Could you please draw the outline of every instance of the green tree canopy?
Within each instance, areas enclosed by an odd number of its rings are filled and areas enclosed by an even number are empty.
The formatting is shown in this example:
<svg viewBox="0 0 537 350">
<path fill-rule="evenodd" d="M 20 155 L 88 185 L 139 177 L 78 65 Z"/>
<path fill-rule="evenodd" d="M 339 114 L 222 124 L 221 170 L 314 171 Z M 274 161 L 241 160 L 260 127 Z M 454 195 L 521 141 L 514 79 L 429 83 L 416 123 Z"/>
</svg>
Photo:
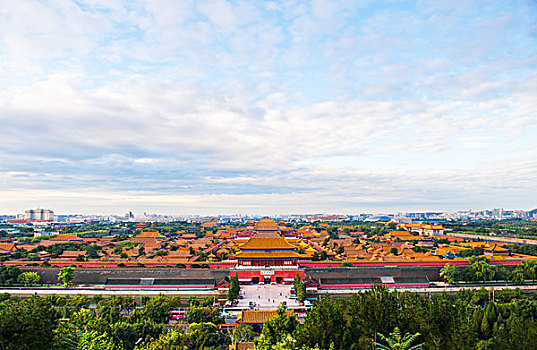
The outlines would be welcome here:
<svg viewBox="0 0 537 350">
<path fill-rule="evenodd" d="M 74 275 L 75 269 L 72 267 L 64 267 L 62 268 L 61 268 L 59 273 L 58 276 L 58 280 L 62 282 L 63 283 L 65 287 L 69 287 L 73 285 Z"/>
<path fill-rule="evenodd" d="M 18 276 L 17 281 L 25 286 L 28 286 L 36 284 L 40 281 L 40 276 L 35 272 L 23 272 Z"/>
</svg>

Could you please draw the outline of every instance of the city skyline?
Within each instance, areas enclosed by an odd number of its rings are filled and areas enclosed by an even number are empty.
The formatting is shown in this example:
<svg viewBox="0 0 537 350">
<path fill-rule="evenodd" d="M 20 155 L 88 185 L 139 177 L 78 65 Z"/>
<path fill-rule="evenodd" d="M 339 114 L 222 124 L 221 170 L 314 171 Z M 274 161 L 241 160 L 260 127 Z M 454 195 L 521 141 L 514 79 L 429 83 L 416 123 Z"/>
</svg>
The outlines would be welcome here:
<svg viewBox="0 0 537 350">
<path fill-rule="evenodd" d="M 518 208 L 487 208 L 450 211 L 388 212 L 363 212 L 343 213 L 339 212 L 283 213 L 279 214 L 257 213 L 251 214 L 226 212 L 220 212 L 211 214 L 189 213 L 178 213 L 140 212 L 129 210 L 124 214 L 116 212 L 98 213 L 54 212 L 54 210 L 37 207 L 33 209 L 27 209 L 22 212 L 0 212 L 0 219 L 29 219 L 29 221 L 54 221 L 60 218 L 99 218 L 104 221 L 108 218 L 125 219 L 129 221 L 149 221 L 163 219 L 191 219 L 212 218 L 222 220 L 262 218 L 314 219 L 322 221 L 361 220 L 369 218 L 376 218 L 379 222 L 388 216 L 395 219 L 428 220 L 478 220 L 533 219 L 537 219 L 537 208 L 527 210 Z"/>
<path fill-rule="evenodd" d="M 454 1 L 442 5 L 435 1 L 374 2 L 370 1 L 256 2 L 212 1 L 9 1 L 0 8 L 0 121 L 3 133 L 0 151 L 0 213 L 19 213 L 38 206 L 60 213 L 117 214 L 127 211 L 211 215 L 230 213 L 269 215 L 300 213 L 327 213 L 455 211 L 471 208 L 505 208 L 531 210 L 537 207 L 537 6 L 533 1 L 510 2 Z"/>
</svg>

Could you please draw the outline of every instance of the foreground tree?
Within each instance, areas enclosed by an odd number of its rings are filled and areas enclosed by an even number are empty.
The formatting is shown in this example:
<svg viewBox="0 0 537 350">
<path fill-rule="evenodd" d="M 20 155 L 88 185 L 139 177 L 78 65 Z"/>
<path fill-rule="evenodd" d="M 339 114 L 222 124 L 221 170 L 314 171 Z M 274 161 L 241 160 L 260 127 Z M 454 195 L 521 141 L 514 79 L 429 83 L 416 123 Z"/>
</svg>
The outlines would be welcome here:
<svg viewBox="0 0 537 350">
<path fill-rule="evenodd" d="M 273 349 L 274 346 L 289 336 L 295 337 L 294 336 L 300 324 L 294 313 L 287 312 L 283 306 L 280 306 L 275 316 L 265 321 L 261 335 L 256 342 L 256 349 L 261 349 L 266 350 Z"/>
<path fill-rule="evenodd" d="M 73 350 L 124 350 L 122 346 L 116 344 L 110 336 L 106 333 L 100 334 L 94 331 L 89 331 L 87 332 L 81 332 L 77 340 L 76 347 L 73 348 Z"/>
<path fill-rule="evenodd" d="M 169 313 L 172 307 L 170 298 L 162 294 L 160 294 L 155 297 L 148 300 L 143 307 L 142 313 L 142 317 L 150 320 L 156 323 L 168 323 L 170 315 Z"/>
<path fill-rule="evenodd" d="M 344 316 L 344 311 L 342 307 L 342 301 L 338 301 L 334 302 L 328 295 L 324 295 L 321 300 L 317 302 L 315 306 L 307 315 L 304 323 L 300 329 L 298 337 L 299 342 L 310 347 L 318 346 L 322 349 L 329 349 L 330 346 L 337 350 L 342 349 L 348 349 L 350 337 L 347 331 L 347 325 Z"/>
<path fill-rule="evenodd" d="M 135 350 L 187 350 L 189 343 L 187 337 L 181 329 L 175 329 L 172 331 L 162 335 L 156 339 L 152 341 L 143 343 L 136 347 L 135 346 Z"/>
<path fill-rule="evenodd" d="M 304 345 L 300 346 L 295 338 L 294 339 L 291 335 L 287 335 L 287 336 L 277 343 L 273 345 L 266 341 L 266 340 L 262 335 L 260 338 L 258 344 L 254 345 L 254 350 L 264 350 L 268 349 L 273 350 L 320 350 L 319 346 L 311 347 Z M 326 350 L 334 350 L 333 344 Z"/>
<path fill-rule="evenodd" d="M 378 333 L 378 337 L 388 345 L 381 344 L 375 341 L 375 349 L 382 350 L 419 350 L 423 349 L 423 344 L 411 345 L 420 335 L 420 333 L 412 334 L 407 333 L 402 337 L 398 327 L 395 327 L 394 331 L 390 334 L 390 338 Z"/>
<path fill-rule="evenodd" d="M 15 265 L 0 265 L 0 284 L 3 285 L 10 285 L 16 282 L 18 278 L 18 276 L 22 273 L 19 267 Z"/>
<path fill-rule="evenodd" d="M 230 337 L 231 339 L 232 344 L 239 342 L 249 342 L 253 341 L 256 337 L 257 335 L 251 326 L 250 326 L 246 324 L 238 324 L 234 329 Z"/>
<path fill-rule="evenodd" d="M 57 324 L 57 320 L 51 304 L 44 299 L 35 295 L 29 298 L 20 300 L 14 300 L 10 299 L 0 303 L 0 340 L 5 350 L 14 349 L 26 350 L 41 349 L 52 349 L 53 335 L 53 331 Z"/>
<path fill-rule="evenodd" d="M 204 322 L 202 323 L 194 323 L 189 326 L 187 330 L 187 334 L 190 345 L 190 349 L 208 350 L 217 349 L 221 349 L 221 338 L 216 325 L 212 323 Z"/>
</svg>

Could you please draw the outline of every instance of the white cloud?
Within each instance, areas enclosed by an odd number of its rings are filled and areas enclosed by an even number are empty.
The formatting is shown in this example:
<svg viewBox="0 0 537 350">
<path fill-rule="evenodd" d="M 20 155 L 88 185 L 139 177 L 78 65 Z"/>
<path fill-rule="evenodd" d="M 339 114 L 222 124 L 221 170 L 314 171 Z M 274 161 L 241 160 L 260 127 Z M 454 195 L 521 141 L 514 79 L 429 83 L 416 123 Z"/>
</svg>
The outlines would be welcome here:
<svg viewBox="0 0 537 350">
<path fill-rule="evenodd" d="M 266 3 L 264 7 L 245 2 L 214 0 L 201 3 L 169 1 L 108 2 L 88 0 L 79 5 L 69 2 L 14 1 L 0 10 L 0 120 L 4 133 L 0 156 L 0 181 L 2 188 L 0 210 L 21 210 L 35 200 L 94 210 L 104 206 L 123 211 L 130 204 L 174 212 L 174 208 L 195 211 L 240 208 L 292 211 L 357 210 L 361 208 L 448 207 L 473 203 L 484 206 L 504 200 L 517 204 L 513 194 L 520 194 L 520 205 L 530 205 L 536 164 L 526 160 L 536 158 L 535 97 L 537 90 L 535 63 L 536 51 L 526 13 L 516 4 L 501 10 L 490 4 L 477 23 L 470 17 L 483 3 L 464 5 L 467 11 L 429 1 L 417 5 L 421 11 L 371 2 Z M 508 39 L 502 32 L 515 33 L 528 31 Z"/>
</svg>

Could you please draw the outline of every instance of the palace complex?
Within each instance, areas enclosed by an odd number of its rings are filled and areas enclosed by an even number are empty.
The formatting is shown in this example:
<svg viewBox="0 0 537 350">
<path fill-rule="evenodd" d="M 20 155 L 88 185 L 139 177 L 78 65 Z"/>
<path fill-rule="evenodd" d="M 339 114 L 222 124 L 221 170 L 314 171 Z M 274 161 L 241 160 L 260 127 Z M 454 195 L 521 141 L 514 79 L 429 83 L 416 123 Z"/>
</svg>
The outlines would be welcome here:
<svg viewBox="0 0 537 350">
<path fill-rule="evenodd" d="M 492 264 L 516 265 L 525 259 L 535 259 L 530 256 L 512 253 L 503 242 L 472 241 L 446 234 L 442 225 L 397 223 L 393 222 L 367 224 L 372 232 L 362 232 L 354 226 L 319 224 L 298 226 L 266 218 L 240 225 L 225 225 L 213 220 L 172 232 L 151 224 L 138 223 L 132 225 L 133 232 L 127 235 L 116 235 L 106 232 L 97 234 L 71 233 L 21 241 L 5 237 L 0 242 L 0 256 L 3 264 L 90 267 L 150 267 L 226 269 L 232 273 L 237 273 L 243 283 L 286 283 L 297 274 L 302 275 L 303 268 L 353 266 L 373 267 L 378 266 L 441 266 L 447 263 L 463 265 L 468 264 L 468 251 L 478 252 L 490 259 Z"/>
</svg>

